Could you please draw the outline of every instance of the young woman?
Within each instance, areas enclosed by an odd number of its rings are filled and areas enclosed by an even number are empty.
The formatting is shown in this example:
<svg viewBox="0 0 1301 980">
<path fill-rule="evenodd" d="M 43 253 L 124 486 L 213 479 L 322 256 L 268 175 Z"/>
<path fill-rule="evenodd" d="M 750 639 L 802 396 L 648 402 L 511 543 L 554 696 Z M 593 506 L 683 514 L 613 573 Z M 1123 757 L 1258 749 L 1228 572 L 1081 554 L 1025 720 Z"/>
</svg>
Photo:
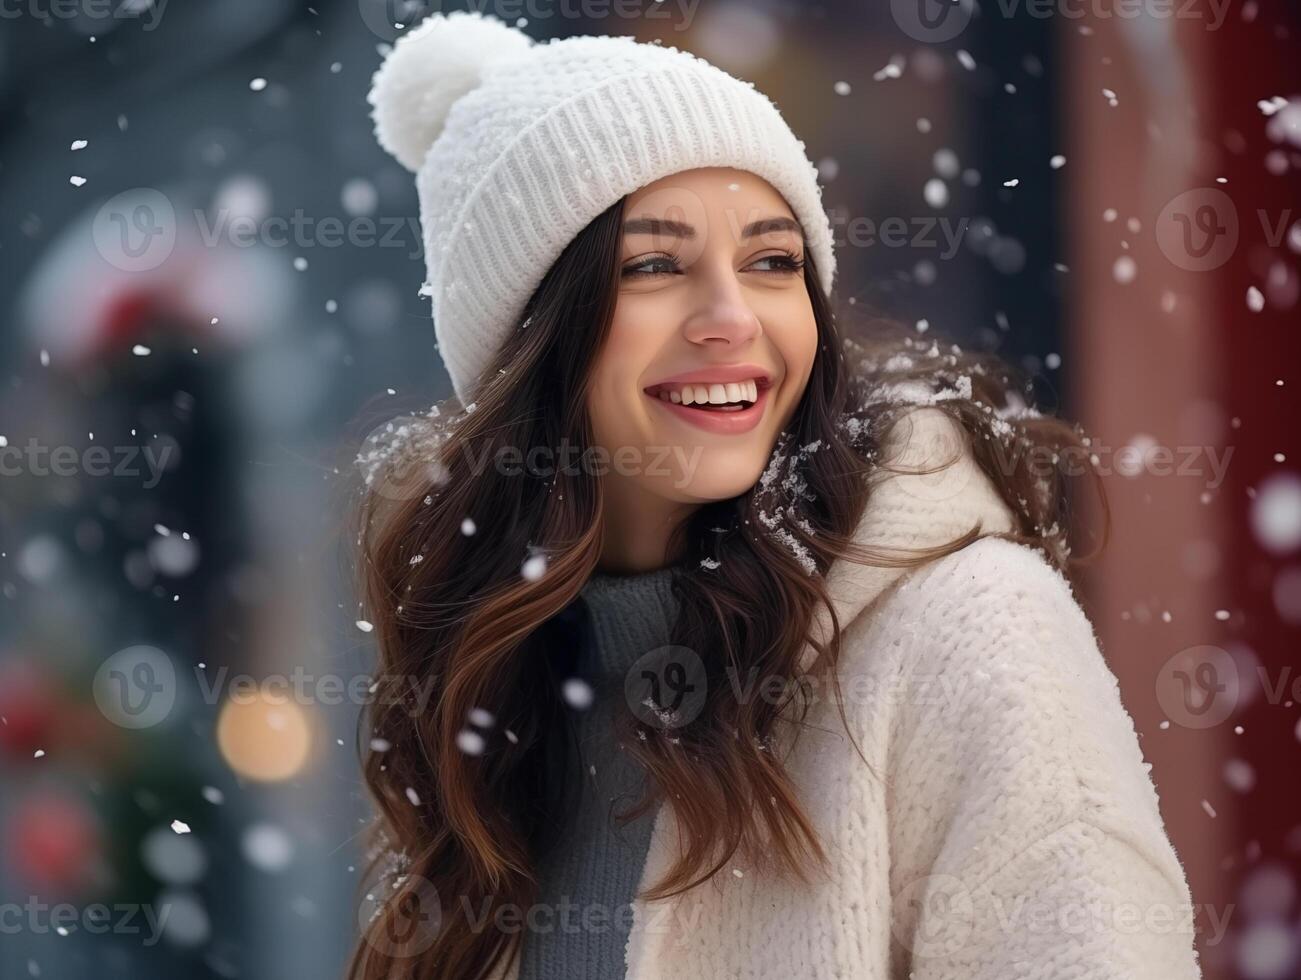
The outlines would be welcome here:
<svg viewBox="0 0 1301 980">
<path fill-rule="evenodd" d="M 375 909 L 351 966 L 354 978 L 963 978 L 1196 978 L 1185 875 L 1165 834 L 1131 721 L 1063 572 L 1069 563 L 1057 455 L 1080 445 L 1074 429 L 1030 410 L 1004 368 L 944 344 L 841 336 L 831 309 L 834 253 L 814 169 L 774 106 L 752 87 L 677 49 L 586 36 L 541 44 L 487 17 L 435 14 L 395 44 L 371 90 L 379 140 L 417 175 L 435 329 L 458 399 L 395 431 L 404 438 L 372 447 L 361 535 L 366 618 L 374 624 L 382 666 L 363 734 L 366 778 L 377 803 Z"/>
</svg>

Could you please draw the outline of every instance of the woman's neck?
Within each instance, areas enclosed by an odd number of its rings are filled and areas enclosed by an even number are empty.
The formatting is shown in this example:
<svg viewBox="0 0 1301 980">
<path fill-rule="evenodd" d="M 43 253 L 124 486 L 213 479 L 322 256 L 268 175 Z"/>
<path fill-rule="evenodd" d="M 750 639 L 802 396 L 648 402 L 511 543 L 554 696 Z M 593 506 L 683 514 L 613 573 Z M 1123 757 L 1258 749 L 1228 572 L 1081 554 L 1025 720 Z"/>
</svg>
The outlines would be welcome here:
<svg viewBox="0 0 1301 980">
<path fill-rule="evenodd" d="M 699 504 L 673 501 L 645 491 L 631 480 L 606 479 L 602 489 L 604 518 L 601 553 L 597 570 L 611 574 L 631 574 L 655 570 L 678 561 L 682 554 L 669 554 L 669 544 L 672 532 L 698 508 Z"/>
</svg>

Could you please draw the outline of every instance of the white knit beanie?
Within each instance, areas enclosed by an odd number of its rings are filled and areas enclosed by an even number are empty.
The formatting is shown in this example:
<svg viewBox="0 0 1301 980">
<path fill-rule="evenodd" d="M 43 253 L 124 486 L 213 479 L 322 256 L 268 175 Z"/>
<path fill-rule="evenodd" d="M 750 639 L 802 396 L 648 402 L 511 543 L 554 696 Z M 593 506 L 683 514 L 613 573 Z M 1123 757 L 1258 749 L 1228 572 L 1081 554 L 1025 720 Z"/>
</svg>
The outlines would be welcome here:
<svg viewBox="0 0 1301 980">
<path fill-rule="evenodd" d="M 701 167 L 734 167 L 766 179 L 784 198 L 802 227 L 825 293 L 830 293 L 835 267 L 831 233 L 814 166 L 772 102 L 753 87 L 689 53 L 624 37 L 581 36 L 538 43 L 500 21 L 471 12 L 433 14 L 398 40 L 374 76 L 369 97 L 379 143 L 416 176 L 427 274 L 421 295 L 431 295 L 436 338 L 457 395 L 466 404 L 474 397 L 480 377 L 521 317 L 527 301 L 570 241 L 615 201 L 662 177 Z"/>
</svg>

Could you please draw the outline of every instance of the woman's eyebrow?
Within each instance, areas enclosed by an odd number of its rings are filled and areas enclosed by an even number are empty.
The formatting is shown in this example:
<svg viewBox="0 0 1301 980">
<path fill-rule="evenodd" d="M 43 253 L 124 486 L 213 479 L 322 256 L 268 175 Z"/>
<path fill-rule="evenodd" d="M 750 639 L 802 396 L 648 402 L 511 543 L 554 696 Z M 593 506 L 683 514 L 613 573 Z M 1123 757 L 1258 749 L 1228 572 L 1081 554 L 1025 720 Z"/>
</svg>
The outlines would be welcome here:
<svg viewBox="0 0 1301 980">
<path fill-rule="evenodd" d="M 742 229 L 740 238 L 744 239 L 750 237 L 783 232 L 793 232 L 803 238 L 803 231 L 801 225 L 793 218 L 785 216 L 775 216 L 757 220 L 747 225 Z"/>
<path fill-rule="evenodd" d="M 696 231 L 690 224 L 670 219 L 662 219 L 654 217 L 639 217 L 630 219 L 623 224 L 623 234 L 639 234 L 666 235 L 686 239 L 693 239 L 696 235 Z"/>
<path fill-rule="evenodd" d="M 675 237 L 689 240 L 696 238 L 696 230 L 690 225 L 677 220 L 643 216 L 627 220 L 623 226 L 623 234 L 646 234 Z M 741 239 L 783 232 L 792 232 L 803 238 L 802 226 L 794 219 L 786 216 L 771 216 L 754 221 L 745 226 L 740 233 Z"/>
</svg>

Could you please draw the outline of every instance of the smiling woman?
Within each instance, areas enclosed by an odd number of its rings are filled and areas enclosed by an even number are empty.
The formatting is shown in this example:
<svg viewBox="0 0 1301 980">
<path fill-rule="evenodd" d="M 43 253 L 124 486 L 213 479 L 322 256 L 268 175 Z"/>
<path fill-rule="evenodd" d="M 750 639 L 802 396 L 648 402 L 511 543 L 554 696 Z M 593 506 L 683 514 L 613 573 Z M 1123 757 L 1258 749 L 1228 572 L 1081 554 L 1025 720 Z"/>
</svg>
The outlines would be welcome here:
<svg viewBox="0 0 1301 980">
<path fill-rule="evenodd" d="M 831 306 L 834 258 L 814 169 L 775 108 L 760 93 L 688 54 L 621 38 L 577 38 L 540 45 L 486 17 L 433 15 L 398 42 L 371 91 L 380 141 L 418 175 L 435 330 L 457 397 L 418 422 L 372 476 L 360 523 L 363 589 L 381 660 L 372 712 L 364 720 L 365 774 L 377 805 L 375 910 L 352 964 L 355 978 L 729 977 L 816 978 L 1196 977 L 1191 933 L 1077 913 L 1131 906 L 1170 923 L 1190 900 L 1129 720 L 1068 582 L 1067 512 L 1058 478 L 1031 468 L 1036 452 L 1080 444 L 1074 428 L 1030 410 L 1004 365 L 933 344 L 842 335 Z M 523 458 L 560 446 L 583 447 L 582 465 L 503 472 L 479 464 L 502 450 Z M 432 680 L 436 694 L 423 709 L 409 699 L 411 679 Z M 930 696 L 936 676 L 951 680 L 946 700 Z"/>
<path fill-rule="evenodd" d="M 680 446 L 695 465 L 689 482 L 674 471 L 663 482 L 646 478 L 607 480 L 603 497 L 609 523 L 602 554 L 604 567 L 626 571 L 648 570 L 664 564 L 667 534 L 701 503 L 736 497 L 757 483 L 779 435 L 791 420 L 811 373 L 820 336 L 804 274 L 804 243 L 801 229 L 782 197 L 764 179 L 731 168 L 704 168 L 662 177 L 629 196 L 624 205 L 617 298 L 611 324 L 591 373 L 588 405 L 596 444 L 607 447 Z"/>
</svg>

